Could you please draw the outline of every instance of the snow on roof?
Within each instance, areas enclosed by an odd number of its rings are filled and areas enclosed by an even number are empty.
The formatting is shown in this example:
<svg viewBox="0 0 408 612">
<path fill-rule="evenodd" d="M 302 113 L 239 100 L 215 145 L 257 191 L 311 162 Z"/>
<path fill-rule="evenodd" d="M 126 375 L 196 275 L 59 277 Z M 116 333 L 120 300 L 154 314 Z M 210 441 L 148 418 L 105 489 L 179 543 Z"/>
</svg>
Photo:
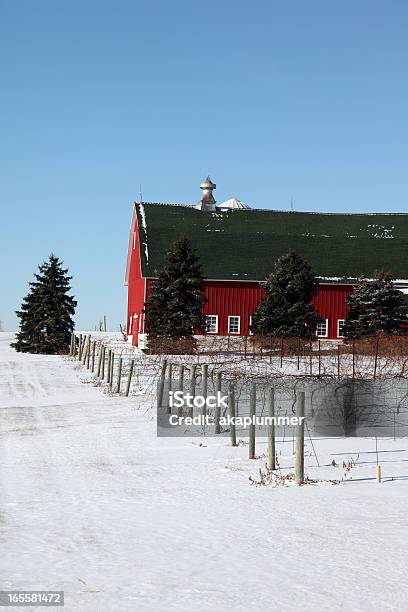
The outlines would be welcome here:
<svg viewBox="0 0 408 612">
<path fill-rule="evenodd" d="M 352 282 L 359 278 L 372 278 L 375 271 L 383 269 L 391 272 L 396 279 L 395 284 L 404 285 L 408 275 L 408 214 L 351 214 L 315 213 L 224 207 L 230 200 L 219 205 L 215 211 L 198 211 L 191 205 L 163 205 L 144 202 L 142 207 L 137 203 L 135 210 L 138 222 L 142 277 L 154 278 L 162 267 L 166 252 L 180 235 L 187 235 L 201 259 L 205 278 L 263 281 L 269 273 L 278 258 L 293 249 L 309 262 L 314 272 L 323 282 L 334 283 Z"/>
</svg>

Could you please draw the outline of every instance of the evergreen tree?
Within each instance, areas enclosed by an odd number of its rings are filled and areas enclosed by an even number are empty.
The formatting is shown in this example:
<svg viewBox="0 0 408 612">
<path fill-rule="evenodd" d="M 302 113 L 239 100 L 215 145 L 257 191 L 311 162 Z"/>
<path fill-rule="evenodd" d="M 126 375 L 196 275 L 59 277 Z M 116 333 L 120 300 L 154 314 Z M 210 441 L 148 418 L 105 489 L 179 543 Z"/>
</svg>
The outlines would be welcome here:
<svg viewBox="0 0 408 612">
<path fill-rule="evenodd" d="M 16 341 L 12 346 L 19 352 L 54 354 L 66 353 L 69 347 L 70 335 L 74 328 L 73 317 L 77 303 L 69 294 L 71 277 L 67 275 L 68 270 L 62 268 L 62 264 L 57 257 L 51 254 L 48 261 L 39 266 L 39 273 L 35 274 L 36 281 L 29 283 L 31 288 L 22 303 L 21 310 L 16 312 L 20 320 L 20 330 L 16 335 Z"/>
<path fill-rule="evenodd" d="M 266 296 L 260 303 L 252 318 L 251 329 L 255 335 L 265 335 L 277 337 L 291 337 L 314 338 L 316 325 L 321 320 L 310 302 L 313 296 L 317 292 L 318 284 L 311 269 L 310 265 L 294 252 L 290 251 L 287 255 L 280 257 L 275 264 L 274 269 L 267 279 L 264 285 Z"/>
<path fill-rule="evenodd" d="M 353 293 L 348 297 L 349 311 L 345 324 L 344 335 L 351 338 L 357 338 L 369 336 L 381 332 L 398 335 L 404 333 L 398 323 L 408 318 L 408 308 L 402 293 L 394 288 L 392 275 L 383 271 L 375 274 L 373 281 L 361 280 Z"/>
<path fill-rule="evenodd" d="M 165 267 L 159 274 L 154 284 L 150 295 L 145 304 L 146 327 L 150 338 L 192 338 L 194 328 L 203 333 L 205 333 L 205 318 L 201 311 L 204 300 L 202 285 L 203 278 L 199 259 L 194 252 L 188 238 L 183 236 L 177 241 L 167 253 Z"/>
</svg>

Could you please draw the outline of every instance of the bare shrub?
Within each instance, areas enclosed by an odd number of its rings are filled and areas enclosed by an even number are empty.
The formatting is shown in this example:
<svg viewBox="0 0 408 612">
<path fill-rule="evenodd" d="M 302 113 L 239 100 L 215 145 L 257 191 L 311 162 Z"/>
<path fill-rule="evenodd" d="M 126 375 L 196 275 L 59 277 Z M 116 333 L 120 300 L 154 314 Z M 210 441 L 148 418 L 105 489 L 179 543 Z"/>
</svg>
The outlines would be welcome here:
<svg viewBox="0 0 408 612">
<path fill-rule="evenodd" d="M 149 354 L 164 355 L 189 355 L 197 353 L 197 340 L 192 337 L 190 338 L 149 338 L 147 351 Z"/>
</svg>

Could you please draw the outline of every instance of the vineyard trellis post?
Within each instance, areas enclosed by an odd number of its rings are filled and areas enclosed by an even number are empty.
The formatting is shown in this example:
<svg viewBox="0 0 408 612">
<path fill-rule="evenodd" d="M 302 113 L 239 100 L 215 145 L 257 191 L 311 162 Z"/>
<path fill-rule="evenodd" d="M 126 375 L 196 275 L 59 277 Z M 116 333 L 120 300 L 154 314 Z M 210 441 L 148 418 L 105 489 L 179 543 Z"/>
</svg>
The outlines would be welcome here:
<svg viewBox="0 0 408 612">
<path fill-rule="evenodd" d="M 249 428 L 249 459 L 255 459 L 255 435 L 256 431 L 255 427 L 256 407 L 256 383 L 252 382 L 250 386 L 249 411 L 249 415 L 251 422 Z"/>
<path fill-rule="evenodd" d="M 192 397 L 191 406 L 188 410 L 188 415 L 189 417 L 193 417 L 194 413 L 193 405 L 193 401 L 195 397 L 196 389 L 196 365 L 192 364 L 190 367 L 189 372 L 190 379 L 189 382 L 189 393 Z"/>
<path fill-rule="evenodd" d="M 105 366 L 106 354 L 106 350 L 104 345 L 102 345 L 102 356 L 101 367 L 101 371 L 100 376 L 101 380 L 104 380 L 105 372 Z"/>
<path fill-rule="evenodd" d="M 165 383 L 165 379 L 167 367 L 167 359 L 163 359 L 161 366 L 159 382 L 157 398 L 157 405 L 158 409 L 161 408 L 161 407 L 163 400 L 164 387 Z"/>
<path fill-rule="evenodd" d="M 115 392 L 118 394 L 120 394 L 121 383 L 122 369 L 122 358 L 120 355 L 118 363 L 117 378 L 117 382 Z"/>
<path fill-rule="evenodd" d="M 183 392 L 184 388 L 184 365 L 180 363 L 179 368 L 178 387 L 178 391 L 179 391 Z M 183 414 L 183 413 L 182 405 L 178 407 L 177 413 L 180 418 Z"/>
<path fill-rule="evenodd" d="M 301 391 L 297 393 L 296 400 L 296 415 L 298 422 L 296 426 L 296 443 L 295 466 L 295 480 L 297 484 L 302 484 L 304 481 L 304 420 L 305 398 L 305 393 Z"/>
<path fill-rule="evenodd" d="M 207 399 L 208 391 L 208 365 L 206 364 L 202 364 L 201 372 L 202 374 L 202 390 L 201 388 L 202 395 L 205 400 Z M 203 405 L 202 411 L 202 415 L 205 417 L 207 413 L 206 401 Z"/>
<path fill-rule="evenodd" d="M 86 366 L 89 371 L 90 366 L 91 348 L 91 335 L 89 335 L 88 338 L 88 346 L 86 362 Z"/>
<path fill-rule="evenodd" d="M 267 427 L 268 448 L 267 455 L 267 468 L 271 470 L 275 470 L 275 426 L 274 419 L 275 415 L 274 396 L 274 388 L 270 387 L 268 393 L 268 417 L 270 417 L 270 422 Z"/>
<path fill-rule="evenodd" d="M 172 389 L 172 377 L 173 367 L 171 362 L 169 362 L 168 365 L 167 370 L 168 390 L 168 396 L 170 400 L 170 392 Z M 167 413 L 171 415 L 171 408 L 170 401 L 168 401 L 167 406 Z"/>
<path fill-rule="evenodd" d="M 91 372 L 94 373 L 95 369 L 95 355 L 96 345 L 96 341 L 94 340 L 92 344 L 92 355 L 91 368 Z"/>
<path fill-rule="evenodd" d="M 233 383 L 230 383 L 228 393 L 228 402 L 230 421 L 230 443 L 233 447 L 237 446 L 236 439 L 235 415 L 235 391 Z"/>
<path fill-rule="evenodd" d="M 109 377 L 109 384 L 110 390 L 112 390 L 113 382 L 114 364 L 115 358 L 115 354 L 113 350 L 112 349 L 111 356 L 110 370 Z"/>
<path fill-rule="evenodd" d="M 131 382 L 133 371 L 134 365 L 134 361 L 133 358 L 130 362 L 129 370 L 128 374 L 126 387 L 125 392 L 125 396 L 128 397 L 129 395 Z"/>
<path fill-rule="evenodd" d="M 103 345 L 101 344 L 100 343 L 99 348 L 98 362 L 97 371 L 97 378 L 99 379 L 101 377 L 102 363 Z"/>
<path fill-rule="evenodd" d="M 375 352 L 374 371 L 373 377 L 374 381 L 376 380 L 377 372 L 378 361 L 379 345 L 379 338 L 377 335 L 376 341 Z"/>
<path fill-rule="evenodd" d="M 220 434 L 221 430 L 220 425 L 220 414 L 221 408 L 219 399 L 221 395 L 222 379 L 222 373 L 217 371 L 216 376 L 216 385 L 215 392 L 217 399 L 216 403 L 214 419 L 215 423 L 215 434 Z"/>
</svg>

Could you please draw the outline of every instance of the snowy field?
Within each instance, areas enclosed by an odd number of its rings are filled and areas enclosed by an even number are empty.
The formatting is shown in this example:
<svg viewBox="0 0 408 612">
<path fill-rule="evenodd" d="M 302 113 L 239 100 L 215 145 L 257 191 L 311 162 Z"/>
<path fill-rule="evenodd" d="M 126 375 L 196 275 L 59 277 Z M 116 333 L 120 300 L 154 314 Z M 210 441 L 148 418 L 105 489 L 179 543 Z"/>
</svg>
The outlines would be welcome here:
<svg viewBox="0 0 408 612">
<path fill-rule="evenodd" d="M 60 357 L 17 354 L 8 347 L 12 336 L 0 333 L 0 535 L 2 546 L 0 565 L 1 590 L 64 590 L 66 612 L 152 612 L 297 611 L 314 612 L 405 611 L 408 607 L 408 528 L 408 439 L 380 439 L 379 447 L 384 483 L 375 483 L 375 444 L 373 439 L 315 439 L 314 446 L 321 468 L 309 440 L 305 446 L 308 477 L 318 480 L 344 480 L 336 486 L 327 482 L 303 486 L 250 486 L 249 477 L 257 478 L 264 463 L 265 441 L 257 440 L 258 460 L 247 460 L 247 446 L 229 447 L 227 439 L 156 438 L 156 420 L 143 409 L 143 397 L 111 397 L 85 381 L 86 375 L 79 365 Z M 282 474 L 291 473 L 293 466 L 292 440 L 277 445 Z M 349 471 L 342 466 L 352 458 L 358 461 Z M 12 608 L 17 611 L 41 608 Z"/>
</svg>

